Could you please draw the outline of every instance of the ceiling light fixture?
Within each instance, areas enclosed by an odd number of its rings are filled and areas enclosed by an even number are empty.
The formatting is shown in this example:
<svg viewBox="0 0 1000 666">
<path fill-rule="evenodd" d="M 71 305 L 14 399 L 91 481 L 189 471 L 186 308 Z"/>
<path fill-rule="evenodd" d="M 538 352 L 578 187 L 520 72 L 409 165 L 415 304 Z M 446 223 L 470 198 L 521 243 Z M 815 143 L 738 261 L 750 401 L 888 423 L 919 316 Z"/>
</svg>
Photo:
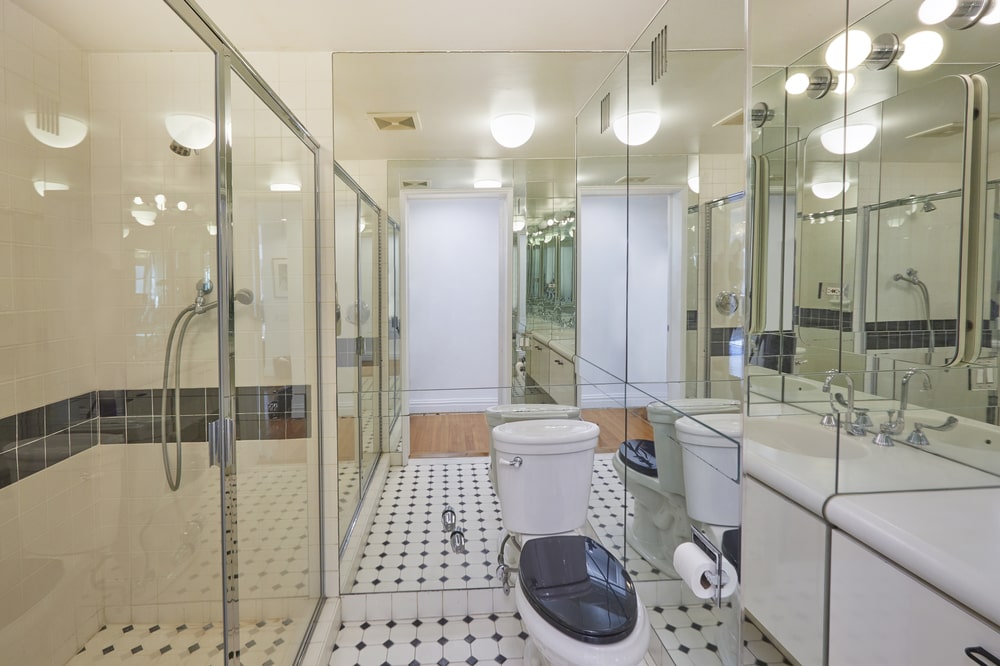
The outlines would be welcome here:
<svg viewBox="0 0 1000 666">
<path fill-rule="evenodd" d="M 644 144 L 651 140 L 656 134 L 660 125 L 660 117 L 658 113 L 651 111 L 640 111 L 629 113 L 617 119 L 613 124 L 613 132 L 620 142 L 630 146 L 636 146 Z"/>
<path fill-rule="evenodd" d="M 509 148 L 516 148 L 527 142 L 532 136 L 535 126 L 535 121 L 532 116 L 520 113 L 512 113 L 495 116 L 491 122 L 491 133 L 495 140 L 502 146 Z"/>
<path fill-rule="evenodd" d="M 82 142 L 86 136 L 88 128 L 86 124 L 80 121 L 61 114 L 47 113 L 40 114 L 31 112 L 24 115 L 25 125 L 32 137 L 47 146 L 59 149 L 65 149 L 74 147 Z"/>
<path fill-rule="evenodd" d="M 838 35 L 830 44 L 825 53 L 825 60 L 831 69 L 838 72 L 843 72 L 853 69 L 862 63 L 872 50 L 872 41 L 868 34 L 861 30 L 852 29 Z"/>
<path fill-rule="evenodd" d="M 164 121 L 168 133 L 172 139 L 170 149 L 175 153 L 182 156 L 189 156 L 192 151 L 199 151 L 211 145 L 215 138 L 215 124 L 213 120 L 203 116 L 192 114 L 173 114 L 167 116 Z"/>
<path fill-rule="evenodd" d="M 827 182 L 816 182 L 811 185 L 811 190 L 816 197 L 822 199 L 831 199 L 850 189 L 850 185 L 849 181 L 836 180 Z"/>
<path fill-rule="evenodd" d="M 877 128 L 870 124 L 859 124 L 829 129 L 821 134 L 820 139 L 823 146 L 829 151 L 835 154 L 849 154 L 857 152 L 868 146 L 877 134 Z"/>
<path fill-rule="evenodd" d="M 152 226 L 155 224 L 155 220 L 157 216 L 154 211 L 146 210 L 134 210 L 130 212 L 132 216 L 136 221 L 136 222 L 143 226 Z"/>
<path fill-rule="evenodd" d="M 70 188 L 67 184 L 58 182 L 41 180 L 32 181 L 36 192 L 39 196 L 44 197 L 46 192 L 53 191 L 65 191 Z"/>
</svg>

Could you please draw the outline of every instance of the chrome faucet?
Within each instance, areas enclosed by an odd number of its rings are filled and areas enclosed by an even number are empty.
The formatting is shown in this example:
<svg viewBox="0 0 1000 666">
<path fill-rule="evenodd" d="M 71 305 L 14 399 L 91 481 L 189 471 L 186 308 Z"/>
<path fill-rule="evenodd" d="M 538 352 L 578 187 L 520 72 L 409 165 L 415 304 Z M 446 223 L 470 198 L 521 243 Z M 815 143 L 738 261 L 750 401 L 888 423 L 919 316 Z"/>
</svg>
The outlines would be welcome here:
<svg viewBox="0 0 1000 666">
<path fill-rule="evenodd" d="M 923 375 L 923 390 L 930 390 L 932 386 L 930 378 L 926 371 L 921 369 L 911 368 L 904 375 L 901 381 L 900 394 L 900 402 L 898 410 L 889 410 L 889 418 L 887 431 L 893 434 L 901 434 L 905 426 L 905 412 L 908 407 L 908 403 L 909 383 L 912 377 L 917 374 Z"/>
<path fill-rule="evenodd" d="M 839 376 L 844 376 L 847 386 L 847 398 L 846 417 L 843 424 L 846 433 L 855 436 L 865 435 L 867 431 L 865 427 L 853 421 L 854 414 L 855 410 L 854 405 L 854 387 L 852 378 L 846 373 L 832 370 L 828 372 L 822 387 L 822 392 L 830 394 L 830 406 L 833 413 L 838 415 L 841 413 L 837 408 L 834 402 L 834 397 L 831 391 L 831 386 L 834 379 Z"/>
</svg>

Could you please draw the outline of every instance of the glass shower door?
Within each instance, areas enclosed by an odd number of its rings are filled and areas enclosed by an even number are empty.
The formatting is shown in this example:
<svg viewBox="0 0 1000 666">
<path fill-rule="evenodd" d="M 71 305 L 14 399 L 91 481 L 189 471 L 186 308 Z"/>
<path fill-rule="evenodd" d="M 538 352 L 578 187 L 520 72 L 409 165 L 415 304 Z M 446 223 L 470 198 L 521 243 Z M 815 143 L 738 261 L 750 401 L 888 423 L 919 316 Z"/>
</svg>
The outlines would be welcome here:
<svg viewBox="0 0 1000 666">
<path fill-rule="evenodd" d="M 228 556 L 226 564 L 238 571 L 237 595 L 241 625 L 239 643 L 244 661 L 291 663 L 320 594 L 319 542 L 308 535 L 319 532 L 318 475 L 316 255 L 315 162 L 313 151 L 253 89 L 233 72 L 229 92 L 232 140 L 230 165 L 232 249 L 229 340 L 236 456 L 231 475 L 227 470 L 225 508 L 233 515 L 227 527 L 238 540 L 235 558 Z"/>
</svg>

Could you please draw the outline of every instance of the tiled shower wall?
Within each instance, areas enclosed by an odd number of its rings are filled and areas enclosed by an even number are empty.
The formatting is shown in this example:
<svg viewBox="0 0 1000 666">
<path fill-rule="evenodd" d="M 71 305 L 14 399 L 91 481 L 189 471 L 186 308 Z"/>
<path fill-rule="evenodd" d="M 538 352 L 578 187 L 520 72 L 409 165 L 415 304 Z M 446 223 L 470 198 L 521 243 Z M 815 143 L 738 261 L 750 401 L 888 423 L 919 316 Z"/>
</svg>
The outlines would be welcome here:
<svg viewBox="0 0 1000 666">
<path fill-rule="evenodd" d="M 29 115 L 46 108 L 93 126 L 89 101 L 89 76 L 86 54 L 9 0 L 0 0 L 3 58 L 0 68 L 0 105 L 4 111 L 0 129 L 0 301 L 0 420 L 96 390 L 96 294 L 90 268 L 98 262 L 92 243 L 93 224 L 90 204 L 92 132 L 74 148 L 54 149 L 34 139 L 28 131 Z M 101 471 L 98 447 L 90 447 L 55 466 L 0 489 L 0 652 L 8 663 L 64 663 L 103 620 L 101 593 L 94 574 L 98 565 L 97 492 Z M 44 465 L 45 440 L 34 436 L 45 429 L 44 412 L 21 422 L 26 467 Z M 67 447 L 64 428 L 52 432 L 52 454 L 60 456 Z M 16 458 L 17 431 L 13 444 L 8 436 L 1 446 L 5 460 Z M 69 189 L 46 191 L 43 182 L 58 183 Z M 65 415 L 52 412 L 53 422 Z"/>
</svg>

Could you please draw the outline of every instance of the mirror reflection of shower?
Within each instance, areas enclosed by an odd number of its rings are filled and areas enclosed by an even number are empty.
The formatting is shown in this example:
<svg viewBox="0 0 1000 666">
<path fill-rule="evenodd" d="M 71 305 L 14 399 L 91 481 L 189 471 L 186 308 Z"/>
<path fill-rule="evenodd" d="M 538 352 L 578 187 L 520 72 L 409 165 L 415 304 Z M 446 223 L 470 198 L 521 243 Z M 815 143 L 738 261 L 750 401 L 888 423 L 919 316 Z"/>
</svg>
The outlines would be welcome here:
<svg viewBox="0 0 1000 666">
<path fill-rule="evenodd" d="M 925 316 L 927 324 L 928 336 L 928 349 L 926 353 L 926 363 L 931 364 L 933 360 L 934 348 L 934 333 L 931 324 L 929 293 L 925 283 L 919 279 L 917 270 L 911 267 L 906 269 L 905 274 L 896 273 L 893 277 L 893 281 L 902 281 L 907 282 L 919 288 L 922 294 Z M 929 212 L 936 210 L 936 206 L 928 200 L 924 205 L 924 211 Z"/>
<path fill-rule="evenodd" d="M 176 491 L 180 485 L 182 468 L 182 442 L 180 404 L 181 366 L 183 341 L 188 325 L 197 316 L 214 310 L 218 305 L 218 300 L 206 303 L 205 298 L 215 289 L 212 281 L 207 276 L 196 283 L 196 297 L 194 302 L 183 309 L 174 320 L 168 336 L 165 353 L 160 415 L 161 447 L 165 474 L 168 485 L 172 491 Z M 176 470 L 172 472 L 168 454 L 167 431 L 167 398 L 169 390 L 170 366 L 174 338 L 177 334 L 176 354 L 174 360 L 174 384 L 173 417 L 176 458 Z M 235 300 L 244 305 L 252 305 L 254 298 L 253 292 L 245 288 L 237 291 L 234 295 Z"/>
</svg>

